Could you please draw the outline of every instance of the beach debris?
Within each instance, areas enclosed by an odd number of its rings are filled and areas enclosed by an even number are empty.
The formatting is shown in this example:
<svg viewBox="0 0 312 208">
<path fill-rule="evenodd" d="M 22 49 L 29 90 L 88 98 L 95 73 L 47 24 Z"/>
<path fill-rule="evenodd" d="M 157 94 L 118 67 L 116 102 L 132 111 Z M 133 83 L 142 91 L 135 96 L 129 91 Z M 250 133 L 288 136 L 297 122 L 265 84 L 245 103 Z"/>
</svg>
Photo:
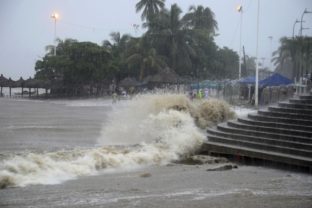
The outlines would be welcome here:
<svg viewBox="0 0 312 208">
<path fill-rule="evenodd" d="M 228 159 L 227 159 L 223 157 L 215 157 L 207 155 L 195 155 L 188 157 L 176 162 L 177 163 L 181 164 L 194 165 L 212 164 L 227 163 L 228 163 Z"/>
<path fill-rule="evenodd" d="M 208 168 L 206 171 L 223 171 L 230 170 L 238 168 L 237 165 L 229 164 L 225 164 L 220 166 Z"/>
<path fill-rule="evenodd" d="M 151 173 L 143 173 L 139 175 L 141 176 L 139 177 L 148 178 L 146 177 L 151 177 Z"/>
</svg>

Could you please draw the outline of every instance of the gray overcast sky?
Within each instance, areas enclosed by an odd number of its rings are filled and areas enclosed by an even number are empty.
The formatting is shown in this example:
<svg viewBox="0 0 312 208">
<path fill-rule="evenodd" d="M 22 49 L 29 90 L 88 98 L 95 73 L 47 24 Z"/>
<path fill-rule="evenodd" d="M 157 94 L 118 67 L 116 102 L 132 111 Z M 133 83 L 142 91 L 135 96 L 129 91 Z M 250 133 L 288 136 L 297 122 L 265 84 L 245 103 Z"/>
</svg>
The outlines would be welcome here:
<svg viewBox="0 0 312 208">
<path fill-rule="evenodd" d="M 57 23 L 57 37 L 62 39 L 69 38 L 77 39 L 80 41 L 90 41 L 101 44 L 103 40 L 109 39 L 109 34 L 114 31 L 119 31 L 122 33 L 128 33 L 134 36 L 142 34 L 143 30 L 141 28 L 137 31 L 134 30 L 133 24 L 141 24 L 140 15 L 135 13 L 135 5 L 139 0 L 0 0 L 0 72 L 6 76 L 16 79 L 22 76 L 26 78 L 34 75 L 34 69 L 35 61 L 45 54 L 45 45 L 53 44 L 54 34 L 54 24 L 50 16 L 54 10 L 60 14 L 60 19 Z M 312 12 L 312 0 L 260 0 L 260 15 L 259 58 L 265 57 L 264 62 L 267 67 L 269 65 L 270 49 L 270 41 L 268 36 L 273 36 L 272 47 L 272 51 L 276 50 L 279 44 L 280 37 L 285 36 L 291 37 L 293 25 L 296 19 L 300 19 L 301 15 L 305 8 Z M 218 31 L 219 35 L 216 39 L 217 44 L 221 47 L 226 46 L 236 51 L 239 49 L 239 26 L 240 18 L 239 13 L 234 9 L 242 0 L 166 0 L 166 7 L 169 8 L 171 4 L 177 3 L 185 13 L 191 5 L 202 5 L 206 7 L 210 7 L 214 13 L 219 27 Z M 256 34 L 257 0 L 243 0 L 244 15 L 243 16 L 243 28 L 242 43 L 245 47 L 246 55 L 255 56 L 256 50 Z M 305 30 L 302 34 L 312 36 L 312 19 L 312 14 L 304 14 L 304 26 L 311 29 Z M 301 24 L 297 24 L 295 30 L 297 34 Z"/>
</svg>

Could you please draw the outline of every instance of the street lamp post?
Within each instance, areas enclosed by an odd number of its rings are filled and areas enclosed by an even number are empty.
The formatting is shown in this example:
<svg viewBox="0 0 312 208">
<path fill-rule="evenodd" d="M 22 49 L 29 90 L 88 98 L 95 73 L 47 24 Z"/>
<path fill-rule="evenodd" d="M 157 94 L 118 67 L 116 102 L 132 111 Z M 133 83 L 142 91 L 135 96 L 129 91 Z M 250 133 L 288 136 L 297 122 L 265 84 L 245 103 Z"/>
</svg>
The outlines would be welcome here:
<svg viewBox="0 0 312 208">
<path fill-rule="evenodd" d="M 56 23 L 59 17 L 59 14 L 55 12 L 51 15 L 52 20 L 53 18 L 54 20 L 54 56 L 56 56 Z"/>
<path fill-rule="evenodd" d="M 259 88 L 258 90 L 259 72 L 258 56 L 259 38 L 259 21 L 260 5 L 260 0 L 258 0 L 257 13 L 257 28 L 256 49 L 256 68 L 255 85 L 255 107 L 258 108 L 258 96 Z"/>
<path fill-rule="evenodd" d="M 241 61 L 242 57 L 241 55 L 242 53 L 241 43 L 242 41 L 242 31 L 243 15 L 243 9 L 242 4 L 238 6 L 237 7 L 237 11 L 240 12 L 240 33 L 239 48 L 239 79 L 241 79 L 241 72 L 242 70 L 241 71 L 242 59 Z"/>
<path fill-rule="evenodd" d="M 300 22 L 300 21 L 296 19 L 295 23 L 294 21 L 293 29 L 293 33 L 292 36 L 294 40 L 294 36 L 295 28 L 296 24 Z"/>
<path fill-rule="evenodd" d="M 312 13 L 312 11 L 309 11 L 305 8 L 304 12 L 302 14 L 300 24 L 301 22 L 300 29 L 300 36 L 302 36 L 302 32 L 303 28 L 302 24 L 303 22 L 303 18 L 304 14 Z"/>
<path fill-rule="evenodd" d="M 270 41 L 270 49 L 269 64 L 270 70 L 273 71 L 272 67 L 273 69 L 272 64 L 272 44 L 273 36 L 268 36 L 268 37 Z"/>
</svg>

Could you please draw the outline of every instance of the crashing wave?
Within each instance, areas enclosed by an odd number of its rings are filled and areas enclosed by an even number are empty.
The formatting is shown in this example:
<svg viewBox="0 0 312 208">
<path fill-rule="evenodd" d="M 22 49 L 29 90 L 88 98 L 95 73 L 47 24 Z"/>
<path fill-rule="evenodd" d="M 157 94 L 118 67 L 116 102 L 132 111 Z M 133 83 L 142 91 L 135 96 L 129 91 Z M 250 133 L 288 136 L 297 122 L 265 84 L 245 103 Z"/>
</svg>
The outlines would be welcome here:
<svg viewBox="0 0 312 208">
<path fill-rule="evenodd" d="M 141 95 L 129 101 L 122 102 L 114 107 L 103 127 L 101 137 L 97 140 L 101 147 L 90 149 L 78 149 L 48 153 L 30 153 L 22 155 L 16 155 L 0 162 L 0 188 L 16 186 L 25 186 L 31 184 L 55 184 L 82 176 L 93 175 L 109 171 L 129 170 L 152 165 L 164 165 L 195 153 L 201 146 L 205 138 L 205 134 L 201 129 L 225 120 L 233 116 L 228 105 L 221 101 L 215 100 L 211 100 L 195 103 L 190 101 L 185 95 L 175 94 L 159 94 L 153 95 L 150 94 L 146 95 Z"/>
</svg>

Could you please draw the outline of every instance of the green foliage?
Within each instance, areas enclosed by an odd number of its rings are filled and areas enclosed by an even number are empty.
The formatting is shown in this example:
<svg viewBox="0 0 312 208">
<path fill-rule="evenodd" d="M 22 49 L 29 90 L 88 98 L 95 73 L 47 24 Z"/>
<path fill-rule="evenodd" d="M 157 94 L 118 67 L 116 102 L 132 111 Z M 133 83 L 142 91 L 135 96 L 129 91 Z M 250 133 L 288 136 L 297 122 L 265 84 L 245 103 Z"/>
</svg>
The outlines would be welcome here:
<svg viewBox="0 0 312 208">
<path fill-rule="evenodd" d="M 281 38 L 280 43 L 278 50 L 273 53 L 274 57 L 273 59 L 278 69 L 282 71 L 286 69 L 284 66 L 285 63 L 290 62 L 292 65 L 292 76 L 291 78 L 299 77 L 303 76 L 306 72 L 311 72 L 312 68 L 312 37 L 303 37 L 289 38 L 283 37 L 285 38 Z"/>
<path fill-rule="evenodd" d="M 38 60 L 35 67 L 36 73 L 36 78 L 52 81 L 50 82 L 54 83 L 61 83 L 65 86 L 81 86 L 103 80 L 109 74 L 110 70 L 108 63 L 110 58 L 110 54 L 105 48 L 101 47 L 94 43 L 88 42 L 80 42 L 70 39 L 63 41 L 59 40 L 59 42 L 56 48 L 56 56 L 52 55 L 55 51 L 50 51 L 44 56 L 42 60 Z"/>
<path fill-rule="evenodd" d="M 156 15 L 159 13 L 160 9 L 164 8 L 165 4 L 165 0 L 140 0 L 136 5 L 136 12 L 143 10 L 141 17 L 143 21 L 145 19 L 149 21 Z"/>
<path fill-rule="evenodd" d="M 136 5 L 136 12 L 142 11 L 142 19 L 146 20 L 142 25 L 148 30 L 141 37 L 135 38 L 128 35 L 122 35 L 118 32 L 111 33 L 111 40 L 104 40 L 102 46 L 96 44 L 91 42 L 81 42 L 71 39 L 59 40 L 56 49 L 56 56 L 54 56 L 55 47 L 50 45 L 46 47 L 47 53 L 42 59 L 37 61 L 35 66 L 36 74 L 36 78 L 50 81 L 52 83 L 56 83 L 63 88 L 70 89 L 76 88 L 81 89 L 85 86 L 100 85 L 104 82 L 119 81 L 127 77 L 135 77 L 141 81 L 147 76 L 170 70 L 181 76 L 190 76 L 196 79 L 216 79 L 237 78 L 238 66 L 238 57 L 237 53 L 228 48 L 219 49 L 214 40 L 215 33 L 218 28 L 213 12 L 208 7 L 198 6 L 191 6 L 189 10 L 186 14 L 182 15 L 182 11 L 177 4 L 173 4 L 168 10 L 164 6 L 165 0 L 140 0 Z"/>
</svg>

